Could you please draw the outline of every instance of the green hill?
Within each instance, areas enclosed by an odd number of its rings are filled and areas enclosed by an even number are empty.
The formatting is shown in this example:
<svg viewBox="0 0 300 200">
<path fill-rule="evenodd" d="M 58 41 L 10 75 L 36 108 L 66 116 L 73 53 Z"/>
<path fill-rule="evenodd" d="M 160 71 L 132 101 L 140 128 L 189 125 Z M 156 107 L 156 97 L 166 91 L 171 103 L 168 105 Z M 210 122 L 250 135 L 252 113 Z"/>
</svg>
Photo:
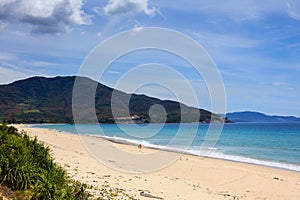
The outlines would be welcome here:
<svg viewBox="0 0 300 200">
<path fill-rule="evenodd" d="M 34 77 L 5 85 L 0 85 L 0 120 L 8 122 L 41 123 L 73 123 L 72 106 L 72 94 L 74 82 L 77 77 L 73 76 L 71 77 L 58 77 L 52 78 L 38 77 Z M 192 122 L 211 122 L 212 120 L 218 122 L 223 122 L 224 119 L 206 110 L 189 107 L 183 104 L 173 101 L 166 100 L 166 101 L 142 95 L 130 94 L 115 90 L 118 96 L 116 103 L 117 112 L 122 114 L 117 119 L 113 117 L 111 110 L 111 97 L 113 89 L 87 78 L 79 77 L 86 84 L 98 84 L 95 97 L 95 105 L 97 118 L 100 123 L 114 123 L 118 121 L 126 123 L 132 122 L 130 116 L 134 116 L 136 122 L 141 123 L 153 122 L 152 123 L 162 122 L 161 116 L 155 116 L 149 117 L 149 110 L 151 106 L 158 104 L 164 107 L 167 112 L 167 123 Z M 125 99 L 130 97 L 129 105 L 130 117 L 126 115 Z M 195 117 L 200 113 L 200 117 L 195 120 Z M 86 124 L 90 120 L 86 118 Z M 182 115 L 184 120 L 180 119 Z"/>
</svg>

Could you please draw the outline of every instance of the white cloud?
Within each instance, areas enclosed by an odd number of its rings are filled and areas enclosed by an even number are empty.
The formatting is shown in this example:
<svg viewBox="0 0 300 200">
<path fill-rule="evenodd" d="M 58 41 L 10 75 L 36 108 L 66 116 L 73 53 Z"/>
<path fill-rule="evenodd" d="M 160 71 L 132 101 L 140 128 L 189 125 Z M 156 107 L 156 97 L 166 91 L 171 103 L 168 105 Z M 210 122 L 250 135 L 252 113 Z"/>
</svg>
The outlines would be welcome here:
<svg viewBox="0 0 300 200">
<path fill-rule="evenodd" d="M 120 71 L 110 70 L 109 69 L 108 73 L 113 74 L 120 74 L 121 72 Z"/>
<path fill-rule="evenodd" d="M 143 30 L 143 26 L 140 26 L 136 24 L 133 29 L 133 32 L 136 33 L 141 32 Z"/>
<path fill-rule="evenodd" d="M 276 82 L 263 82 L 260 84 L 265 85 L 269 85 L 277 87 L 284 86 L 288 86 L 290 85 L 286 82 L 280 82 L 276 81 L 278 82 L 274 81 Z"/>
<path fill-rule="evenodd" d="M 103 14 L 102 8 L 97 6 L 98 7 L 93 7 L 92 10 L 94 12 L 98 15 L 102 15 L 102 12 Z"/>
<path fill-rule="evenodd" d="M 254 48 L 259 46 L 261 42 L 257 40 L 254 40 L 249 38 L 245 38 L 237 35 L 223 34 L 219 34 L 211 32 L 206 32 L 202 31 L 200 32 L 194 32 L 193 34 L 199 39 L 201 43 L 205 43 L 215 48 L 225 47 L 240 48 Z"/>
<path fill-rule="evenodd" d="M 7 5 L 16 1 L 17 0 L 1 0 L 0 3 L 0 5 L 1 7 Z"/>
<path fill-rule="evenodd" d="M 0 62 L 2 60 L 6 61 L 9 60 L 13 60 L 17 58 L 14 54 L 8 53 L 6 53 L 0 52 Z"/>
<path fill-rule="evenodd" d="M 298 1 L 293 0 L 295 1 L 293 1 L 291 0 L 288 2 L 287 3 L 288 14 L 291 15 L 289 16 L 297 20 L 300 20 L 300 2 Z"/>
<path fill-rule="evenodd" d="M 97 32 L 96 37 L 101 37 L 102 36 L 102 32 Z"/>
<path fill-rule="evenodd" d="M 92 23 L 90 17 L 82 10 L 83 0 L 51 0 L 53 1 L 37 0 L 34 1 L 30 0 L 21 0 L 17 1 L 13 0 L 6 0 L 0 2 L 0 22 L 9 24 L 10 23 L 23 23 L 31 25 L 32 32 L 39 33 L 57 33 L 64 32 L 71 29 L 70 28 L 71 25 L 84 25 Z"/>
<path fill-rule="evenodd" d="M 10 83 L 14 81 L 29 77 L 35 75 L 45 75 L 34 71 L 25 69 L 25 68 L 15 65 L 0 61 L 0 84 L 5 84 Z"/>
<path fill-rule="evenodd" d="M 156 10 L 156 8 L 155 7 L 149 8 L 148 4 L 148 0 L 109 0 L 108 4 L 104 7 L 104 14 L 107 15 L 113 15 L 128 14 L 132 14 L 143 13 L 147 15 L 151 15 L 155 14 Z"/>
<path fill-rule="evenodd" d="M 26 62 L 27 65 L 35 67 L 48 67 L 53 66 L 58 64 L 56 63 L 47 62 L 43 61 L 30 61 Z"/>
<path fill-rule="evenodd" d="M 12 69 L 2 68 L 4 67 L 0 66 L 0 74 L 1 78 L 0 80 L 0 84 L 5 84 L 10 83 L 14 81 L 26 78 L 30 76 L 29 74 L 25 74 L 16 70 Z"/>
<path fill-rule="evenodd" d="M 0 31 L 4 30 L 7 25 L 6 23 L 0 21 Z"/>
</svg>

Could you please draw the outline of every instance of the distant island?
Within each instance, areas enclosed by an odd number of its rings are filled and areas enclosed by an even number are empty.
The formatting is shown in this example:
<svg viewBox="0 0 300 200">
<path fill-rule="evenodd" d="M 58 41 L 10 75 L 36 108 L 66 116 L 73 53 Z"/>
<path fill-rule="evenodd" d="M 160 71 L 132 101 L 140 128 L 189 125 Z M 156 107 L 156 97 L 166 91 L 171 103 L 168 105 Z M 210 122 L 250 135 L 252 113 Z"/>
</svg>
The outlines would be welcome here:
<svg viewBox="0 0 300 200">
<path fill-rule="evenodd" d="M 299 118 L 292 116 L 272 116 L 268 115 L 258 112 L 246 111 L 242 111 L 244 112 L 237 112 L 227 113 L 226 116 L 228 118 L 232 121 L 235 122 L 300 122 L 300 118 Z"/>
<path fill-rule="evenodd" d="M 56 77 L 52 78 L 38 77 L 34 77 L 18 81 L 5 85 L 0 85 L 0 121 L 7 123 L 74 123 L 72 112 L 72 95 L 73 87 L 76 76 L 70 76 L 68 77 Z M 168 100 L 163 100 L 143 95 L 131 94 L 127 94 L 121 91 L 115 90 L 102 84 L 85 77 L 76 77 L 81 79 L 87 84 L 98 84 L 95 96 L 95 107 L 97 118 L 99 123 L 157 123 L 164 122 L 161 116 L 149 116 L 149 110 L 152 105 L 158 104 L 163 106 L 166 111 L 166 123 L 190 123 L 194 122 L 198 123 L 227 122 L 225 118 L 206 110 L 187 106 L 187 105 L 174 101 Z M 129 109 L 130 116 L 119 116 L 115 119 L 111 111 L 111 96 L 113 91 L 119 94 L 120 97 L 126 97 L 130 96 Z M 120 98 L 116 107 L 118 113 L 126 113 L 127 109 L 125 105 L 124 99 Z M 93 121 L 87 117 L 85 123 Z M 200 114 L 200 117 L 194 118 Z"/>
</svg>

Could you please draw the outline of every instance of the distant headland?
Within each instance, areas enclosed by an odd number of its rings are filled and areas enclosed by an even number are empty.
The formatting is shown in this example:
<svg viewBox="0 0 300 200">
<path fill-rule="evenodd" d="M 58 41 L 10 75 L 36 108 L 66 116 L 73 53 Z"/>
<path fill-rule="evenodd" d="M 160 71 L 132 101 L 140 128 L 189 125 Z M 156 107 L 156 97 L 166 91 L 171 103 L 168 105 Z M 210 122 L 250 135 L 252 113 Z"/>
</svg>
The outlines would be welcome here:
<svg viewBox="0 0 300 200">
<path fill-rule="evenodd" d="M 230 122 L 225 118 L 206 110 L 192 107 L 179 102 L 168 100 L 163 100 L 144 95 L 132 94 L 128 94 L 121 91 L 115 90 L 102 84 L 85 77 L 67 76 L 69 77 L 56 77 L 52 78 L 40 77 L 34 77 L 18 81 L 5 85 L 0 85 L 0 121 L 8 123 L 74 123 L 72 112 L 72 95 L 74 82 L 77 77 L 87 84 L 97 84 L 97 88 L 95 96 L 95 109 L 97 118 L 99 123 L 159 123 L 163 122 L 170 123 L 217 123 Z M 122 116 L 114 117 L 111 110 L 111 99 L 113 91 L 119 94 L 120 97 L 130 98 L 129 105 L 129 112 L 130 116 L 126 115 Z M 156 104 L 163 106 L 166 112 L 166 116 L 163 120 L 161 116 L 149 116 L 149 109 Z M 124 106 L 124 99 L 120 98 L 117 101 L 116 112 L 121 113 L 128 113 L 128 107 Z M 94 120 L 87 117 L 83 123 L 89 123 Z"/>
<path fill-rule="evenodd" d="M 247 111 L 243 111 L 241 112 L 237 112 L 227 113 L 226 116 L 228 118 L 234 122 L 276 122 L 278 123 L 283 122 L 300 122 L 300 118 L 298 118 L 294 116 L 282 116 L 274 115 L 272 116 L 264 114 L 259 112 Z"/>
</svg>

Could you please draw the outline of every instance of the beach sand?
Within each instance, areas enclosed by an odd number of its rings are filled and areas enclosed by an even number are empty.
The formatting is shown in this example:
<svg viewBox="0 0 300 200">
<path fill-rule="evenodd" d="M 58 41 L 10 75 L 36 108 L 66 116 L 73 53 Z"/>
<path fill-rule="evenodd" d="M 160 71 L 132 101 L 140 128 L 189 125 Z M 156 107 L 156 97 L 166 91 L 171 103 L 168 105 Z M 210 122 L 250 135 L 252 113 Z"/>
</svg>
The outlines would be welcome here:
<svg viewBox="0 0 300 200">
<path fill-rule="evenodd" d="M 94 188 L 90 191 L 96 196 L 100 196 L 101 189 L 104 186 L 112 190 L 121 190 L 125 193 L 138 199 L 152 199 L 152 198 L 141 196 L 139 192 L 144 191 L 150 194 L 167 200 L 184 199 L 188 200 L 209 199 L 270 199 L 275 200 L 277 199 L 300 200 L 300 173 L 292 171 L 266 167 L 223 160 L 207 158 L 200 158 L 196 156 L 188 155 L 182 155 L 179 159 L 168 166 L 156 171 L 149 173 L 128 173 L 119 171 L 111 168 L 96 160 L 83 145 L 81 136 L 73 134 L 68 134 L 53 130 L 34 128 L 23 125 L 16 125 L 19 131 L 24 130 L 32 137 L 37 136 L 37 138 L 51 149 L 51 153 L 57 163 L 64 167 L 72 178 L 88 184 Z M 150 154 L 157 150 L 143 148 L 141 153 L 136 146 L 114 143 L 113 147 L 137 156 L 142 156 L 139 154 Z M 125 169 L 134 163 L 123 162 L 111 156 L 107 162 Z M 99 138 L 85 136 L 85 140 L 89 140 L 98 145 L 107 145 L 107 141 Z M 167 156 L 172 156 L 176 153 L 168 152 L 163 152 Z M 105 154 L 110 155 L 109 147 L 106 153 Z"/>
</svg>

